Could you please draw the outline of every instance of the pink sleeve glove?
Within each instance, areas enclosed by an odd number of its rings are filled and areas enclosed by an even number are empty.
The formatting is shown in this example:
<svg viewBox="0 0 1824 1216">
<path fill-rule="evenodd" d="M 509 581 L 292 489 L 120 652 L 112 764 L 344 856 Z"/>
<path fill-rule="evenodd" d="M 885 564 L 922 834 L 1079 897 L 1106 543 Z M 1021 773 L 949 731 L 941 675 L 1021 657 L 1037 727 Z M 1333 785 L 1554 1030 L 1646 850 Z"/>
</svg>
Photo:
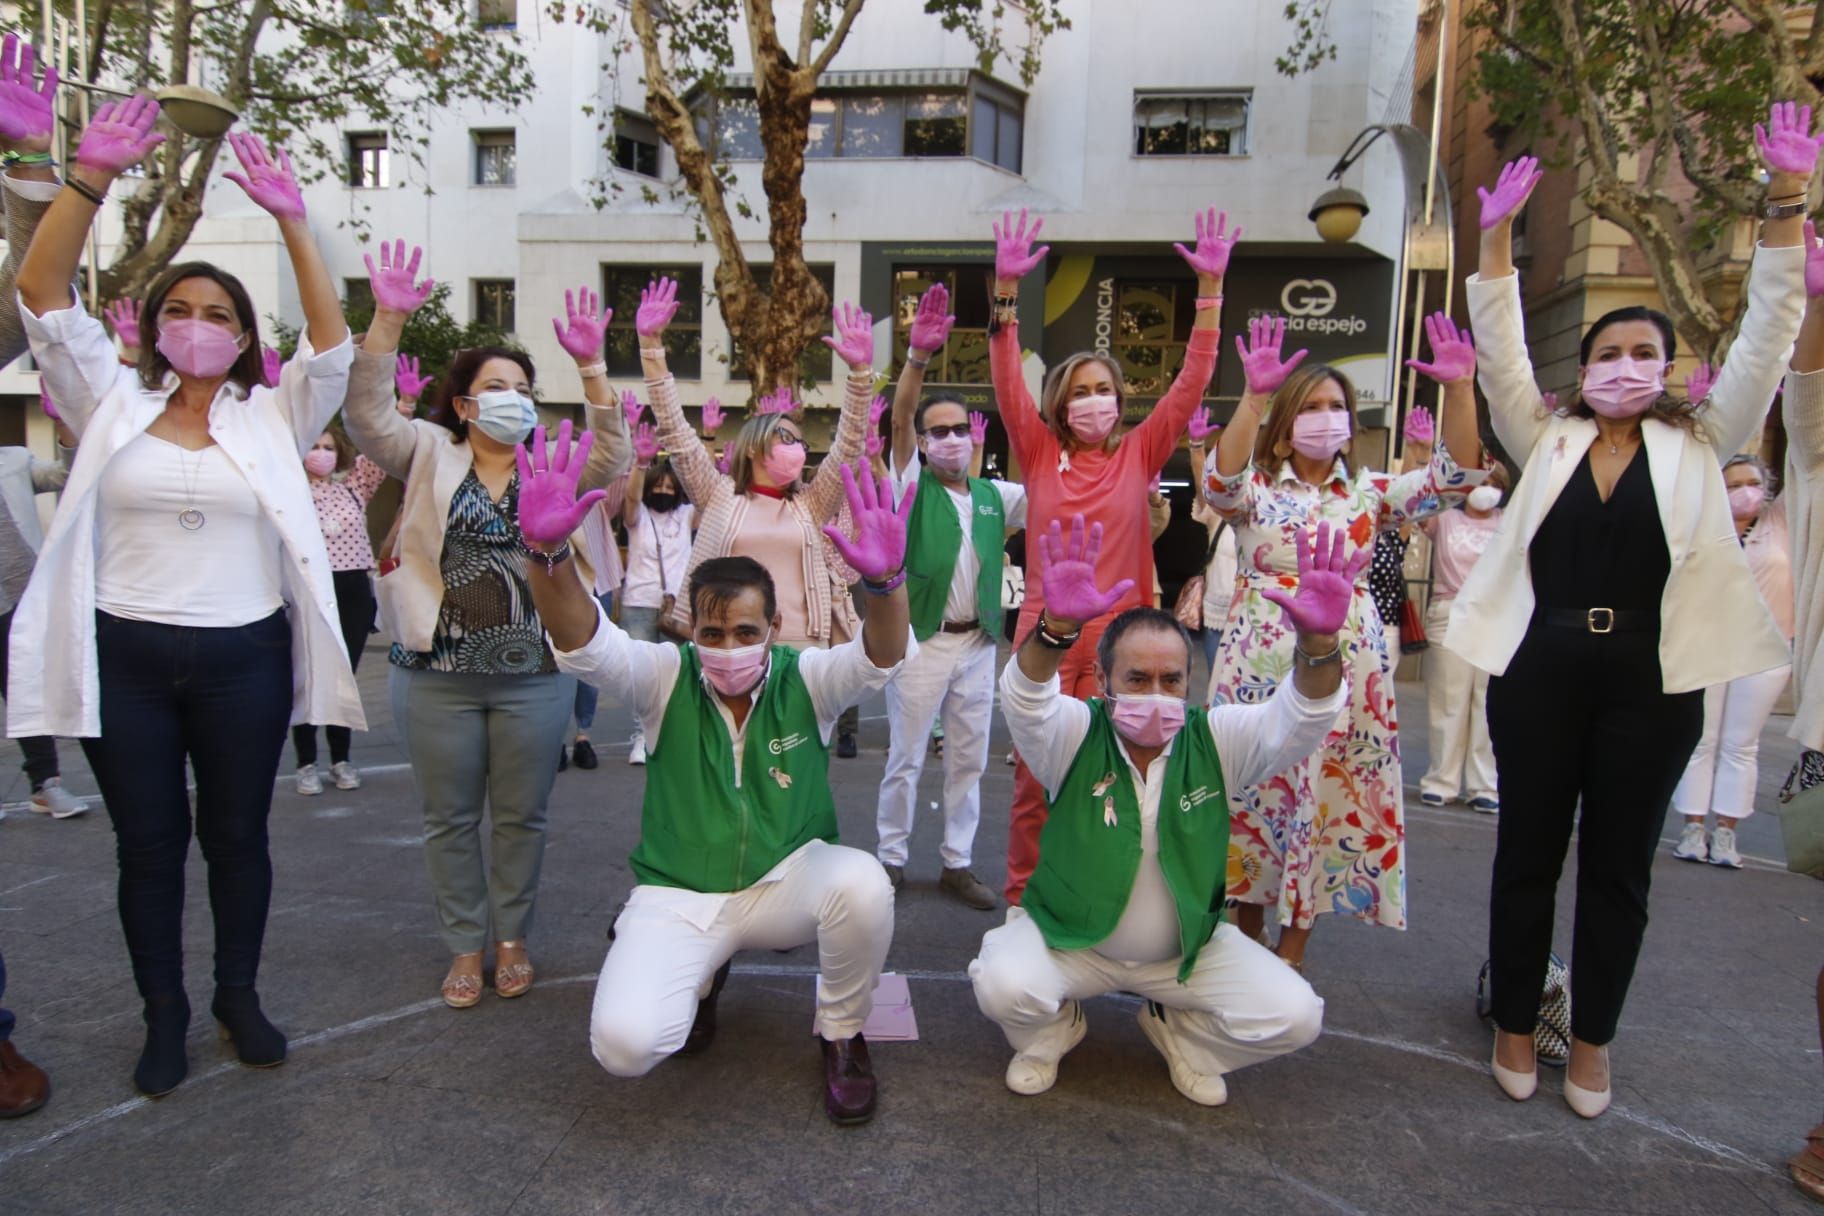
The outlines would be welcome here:
<svg viewBox="0 0 1824 1216">
<path fill-rule="evenodd" d="M 400 397 L 409 400 L 417 400 L 432 383 L 432 377 L 420 374 L 420 361 L 415 357 L 402 355 L 397 360 L 395 376 L 395 386 Z"/>
<path fill-rule="evenodd" d="M 1775 103 L 1771 106 L 1768 125 L 1754 124 L 1755 140 L 1769 172 L 1790 174 L 1809 178 L 1815 169 L 1820 145 L 1824 143 L 1824 132 L 1816 137 L 1810 135 L 1812 113 L 1810 105 L 1801 106 L 1793 102 Z"/>
<path fill-rule="evenodd" d="M 984 413 L 977 411 L 970 411 L 968 416 L 970 426 L 972 446 L 979 448 L 985 446 L 988 430 L 988 418 Z"/>
<path fill-rule="evenodd" d="M 1373 545 L 1361 548 L 1351 557 L 1345 558 L 1346 530 L 1339 528 L 1332 534 L 1329 522 L 1320 522 L 1309 552 L 1305 546 L 1309 535 L 1303 526 L 1296 529 L 1299 586 L 1295 594 L 1274 587 L 1262 591 L 1262 597 L 1280 606 L 1286 619 L 1298 632 L 1321 636 L 1339 633 L 1347 619 L 1356 579 L 1372 558 Z"/>
<path fill-rule="evenodd" d="M 676 299 L 677 285 L 671 278 L 662 277 L 642 288 L 640 304 L 636 313 L 635 330 L 640 337 L 655 337 L 663 334 L 680 307 Z"/>
<path fill-rule="evenodd" d="M 1410 358 L 1406 364 L 1440 385 L 1473 380 L 1476 369 L 1476 354 L 1469 332 L 1458 328 L 1445 312 L 1436 312 L 1426 318 L 1425 327 L 1433 359 L 1429 363 Z"/>
<path fill-rule="evenodd" d="M 138 163 L 155 147 L 164 142 L 166 137 L 152 130 L 160 112 L 157 103 L 142 94 L 125 99 L 103 103 L 96 111 L 82 135 L 74 158 L 79 165 L 107 173 L 118 174 Z"/>
<path fill-rule="evenodd" d="M 949 312 L 949 300 L 947 288 L 943 283 L 936 283 L 921 296 L 909 333 L 909 349 L 928 355 L 942 349 L 956 320 Z"/>
<path fill-rule="evenodd" d="M 1208 407 L 1201 407 L 1192 414 L 1187 423 L 1187 434 L 1194 443 L 1204 443 L 1213 434 L 1222 429 L 1213 423 Z"/>
<path fill-rule="evenodd" d="M 376 307 L 410 316 L 428 300 L 436 283 L 429 278 L 414 284 L 422 259 L 422 247 L 413 246 L 408 257 L 404 240 L 396 240 L 390 249 L 384 240 L 379 245 L 380 261 L 377 268 L 371 254 L 364 255 Z"/>
<path fill-rule="evenodd" d="M 724 413 L 718 398 L 710 397 L 706 402 L 701 411 L 701 430 L 706 433 L 713 433 L 719 430 L 724 420 Z"/>
<path fill-rule="evenodd" d="M 1705 362 L 1697 365 L 1684 382 L 1688 401 L 1693 404 L 1700 403 L 1707 397 L 1717 378 L 1718 370 L 1715 366 Z M 1807 271 L 1809 275 L 1809 265 Z"/>
<path fill-rule="evenodd" d="M 279 351 L 273 347 L 267 346 L 262 349 L 262 371 L 263 381 L 266 387 L 272 388 L 277 386 L 283 366 L 283 359 Z"/>
<path fill-rule="evenodd" d="M 224 177 L 237 183 L 255 203 L 278 220 L 302 220 L 305 215 L 305 205 L 289 157 L 283 149 L 278 149 L 276 162 L 257 135 L 245 132 L 233 132 L 227 137 L 245 173 L 225 172 Z"/>
<path fill-rule="evenodd" d="M 1072 516 L 1068 540 L 1063 536 L 1060 522 L 1054 519 L 1038 537 L 1038 561 L 1044 595 L 1044 617 L 1053 624 L 1075 623 L 1080 625 L 1102 616 L 1131 591 L 1135 584 L 1133 579 L 1122 579 L 1106 590 L 1098 590 L 1095 569 L 1101 547 L 1103 530 L 1099 522 L 1090 526 L 1086 535 L 1083 515 Z"/>
<path fill-rule="evenodd" d="M 41 86 L 34 88 L 35 49 L 29 42 L 21 45 L 16 35 L 8 33 L 0 45 L 0 139 L 22 151 L 49 151 L 54 129 L 53 105 L 59 78 L 56 67 L 47 64 Z"/>
<path fill-rule="evenodd" d="M 1225 231 L 1227 223 L 1226 212 L 1219 212 L 1213 206 L 1205 212 L 1194 215 L 1196 238 L 1195 250 L 1189 250 L 1180 243 L 1174 243 L 1174 248 L 1197 274 L 1220 278 L 1225 275 L 1234 245 L 1240 238 L 1243 229 L 1238 225 L 1231 231 Z"/>
<path fill-rule="evenodd" d="M 907 540 L 907 525 L 917 489 L 916 481 L 910 485 L 896 512 L 893 505 L 890 483 L 884 477 L 877 481 L 862 462 L 852 466 L 843 466 L 840 471 L 856 536 L 851 542 L 834 524 L 824 525 L 823 532 L 845 562 L 866 580 L 877 583 L 885 581 L 900 572 L 904 565 Z"/>
<path fill-rule="evenodd" d="M 1023 208 L 1016 224 L 1010 212 L 1004 212 L 1001 221 L 992 226 L 996 247 L 995 275 L 997 279 L 1010 280 L 1022 278 L 1041 262 L 1049 251 L 1049 245 L 1030 250 L 1031 243 L 1037 239 L 1044 223 L 1042 218 L 1034 218 L 1028 230 L 1028 211 Z"/>
<path fill-rule="evenodd" d="M 831 310 L 837 337 L 824 336 L 820 340 L 840 356 L 852 372 L 872 369 L 874 346 L 871 315 L 859 309 L 851 302 L 846 301 Z"/>
<path fill-rule="evenodd" d="M 565 351 L 578 361 L 597 361 L 602 354 L 605 331 L 612 317 L 612 309 L 601 310 L 599 295 L 586 286 L 575 291 L 565 290 L 565 319 L 553 318 L 552 322 L 557 341 Z"/>
<path fill-rule="evenodd" d="M 1435 442 L 1435 421 L 1431 412 L 1426 406 L 1414 406 L 1407 417 L 1404 429 L 1404 435 L 1407 441 L 1417 444 L 1430 445 Z"/>
<path fill-rule="evenodd" d="M 1250 320 L 1248 344 L 1237 336 L 1236 344 L 1243 368 L 1248 390 L 1256 395 L 1269 396 L 1282 385 L 1288 375 L 1303 361 L 1308 352 L 1302 349 L 1295 352 L 1289 360 L 1281 361 L 1280 356 L 1286 325 L 1284 317 L 1260 316 Z"/>
<path fill-rule="evenodd" d="M 1804 226 L 1806 258 L 1805 275 L 1805 285 L 1808 298 L 1824 295 L 1824 245 L 1820 244 L 1815 225 L 1811 220 L 1806 220 Z"/>
<path fill-rule="evenodd" d="M 1486 230 L 1511 217 L 1525 203 L 1544 174 L 1537 169 L 1538 162 L 1536 157 L 1524 156 L 1506 164 L 1500 172 L 1494 191 L 1478 186 L 1477 193 L 1481 203 L 1479 221 L 1480 228 Z"/>
<path fill-rule="evenodd" d="M 138 347 L 140 339 L 140 310 L 138 302 L 130 298 L 116 300 L 104 308 L 103 316 L 108 321 L 123 344 Z"/>
<path fill-rule="evenodd" d="M 640 423 L 629 420 L 633 427 L 632 444 L 638 467 L 642 469 L 648 468 L 658 456 L 660 445 L 656 429 L 651 423 Z"/>
<path fill-rule="evenodd" d="M 607 496 L 605 490 L 592 490 L 578 500 L 577 489 L 594 437 L 586 430 L 572 449 L 570 420 L 560 422 L 554 452 L 548 452 L 545 427 L 537 426 L 531 438 L 531 451 L 523 442 L 515 449 L 519 480 L 518 519 L 522 537 L 527 543 L 551 547 L 559 546 L 572 534 L 593 507 Z"/>
</svg>

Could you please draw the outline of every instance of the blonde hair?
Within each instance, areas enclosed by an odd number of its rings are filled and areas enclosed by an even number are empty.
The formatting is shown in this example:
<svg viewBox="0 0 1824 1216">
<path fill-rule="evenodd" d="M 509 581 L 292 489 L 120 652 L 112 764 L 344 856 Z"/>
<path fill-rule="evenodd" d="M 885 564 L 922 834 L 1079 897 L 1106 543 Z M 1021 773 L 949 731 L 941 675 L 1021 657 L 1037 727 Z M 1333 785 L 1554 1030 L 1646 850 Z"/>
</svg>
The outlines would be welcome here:
<svg viewBox="0 0 1824 1216">
<path fill-rule="evenodd" d="M 1094 351 L 1084 351 L 1073 354 L 1048 371 L 1043 384 L 1040 405 L 1041 417 L 1066 448 L 1087 446 L 1077 439 L 1068 424 L 1068 396 L 1070 384 L 1079 367 L 1092 362 L 1104 366 L 1114 387 L 1118 408 L 1124 408 L 1127 390 L 1121 367 L 1113 358 Z M 1118 426 L 1102 441 L 1104 450 L 1112 451 L 1120 442 L 1121 433 Z"/>
<path fill-rule="evenodd" d="M 1300 409 L 1322 383 L 1333 380 L 1341 388 L 1350 420 L 1351 442 L 1344 445 L 1341 454 L 1347 472 L 1353 477 L 1355 467 L 1349 453 L 1353 438 L 1360 431 L 1356 391 L 1346 375 L 1331 365 L 1306 362 L 1292 372 L 1270 399 L 1268 415 L 1257 437 L 1253 458 L 1256 467 L 1270 467 L 1290 457 L 1292 450 L 1290 442 L 1294 420 Z"/>
<path fill-rule="evenodd" d="M 754 467 L 777 437 L 783 423 L 790 420 L 783 413 L 753 414 L 745 420 L 734 441 L 734 452 L 730 466 L 730 475 L 736 494 L 746 494 L 754 483 Z M 794 494 L 799 482 L 779 488 L 788 497 Z"/>
</svg>

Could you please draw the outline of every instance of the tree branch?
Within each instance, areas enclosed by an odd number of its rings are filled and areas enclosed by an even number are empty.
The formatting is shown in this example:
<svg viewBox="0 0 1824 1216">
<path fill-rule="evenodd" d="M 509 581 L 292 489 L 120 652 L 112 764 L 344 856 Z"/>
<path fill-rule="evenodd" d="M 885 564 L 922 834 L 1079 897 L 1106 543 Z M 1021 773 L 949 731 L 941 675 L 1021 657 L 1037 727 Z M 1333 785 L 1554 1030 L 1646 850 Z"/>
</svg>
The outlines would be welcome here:
<svg viewBox="0 0 1824 1216">
<path fill-rule="evenodd" d="M 820 0 L 804 0 L 802 11 L 796 62 L 802 64 L 810 62 L 813 53 L 816 15 Z"/>
<path fill-rule="evenodd" d="M 865 0 L 848 0 L 822 51 L 817 56 L 812 65 L 813 78 L 820 76 L 839 51 L 845 41 L 850 29 L 863 6 Z"/>
</svg>

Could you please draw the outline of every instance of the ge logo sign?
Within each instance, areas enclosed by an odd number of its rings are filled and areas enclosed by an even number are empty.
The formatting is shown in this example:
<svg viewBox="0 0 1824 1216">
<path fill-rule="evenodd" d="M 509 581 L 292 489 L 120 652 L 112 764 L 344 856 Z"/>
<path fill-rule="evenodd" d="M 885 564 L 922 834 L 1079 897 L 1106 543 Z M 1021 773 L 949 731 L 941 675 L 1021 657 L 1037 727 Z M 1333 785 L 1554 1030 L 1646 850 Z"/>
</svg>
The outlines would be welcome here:
<svg viewBox="0 0 1824 1216">
<path fill-rule="evenodd" d="M 1294 279 L 1288 282 L 1282 291 L 1281 302 L 1283 311 L 1290 316 L 1304 316 L 1323 317 L 1333 311 L 1337 301 L 1337 294 L 1333 284 L 1325 280 Z"/>
</svg>

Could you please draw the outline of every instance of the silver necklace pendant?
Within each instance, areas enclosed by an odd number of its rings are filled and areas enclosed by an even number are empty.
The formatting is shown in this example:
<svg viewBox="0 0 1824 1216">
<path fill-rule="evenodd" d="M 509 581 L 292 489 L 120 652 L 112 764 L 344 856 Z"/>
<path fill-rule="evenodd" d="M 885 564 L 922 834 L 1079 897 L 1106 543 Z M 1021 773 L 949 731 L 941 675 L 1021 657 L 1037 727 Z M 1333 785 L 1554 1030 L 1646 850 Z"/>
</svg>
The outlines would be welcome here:
<svg viewBox="0 0 1824 1216">
<path fill-rule="evenodd" d="M 179 512 L 177 517 L 181 527 L 188 531 L 196 531 L 202 528 L 206 521 L 203 512 L 192 507 Z"/>
</svg>

